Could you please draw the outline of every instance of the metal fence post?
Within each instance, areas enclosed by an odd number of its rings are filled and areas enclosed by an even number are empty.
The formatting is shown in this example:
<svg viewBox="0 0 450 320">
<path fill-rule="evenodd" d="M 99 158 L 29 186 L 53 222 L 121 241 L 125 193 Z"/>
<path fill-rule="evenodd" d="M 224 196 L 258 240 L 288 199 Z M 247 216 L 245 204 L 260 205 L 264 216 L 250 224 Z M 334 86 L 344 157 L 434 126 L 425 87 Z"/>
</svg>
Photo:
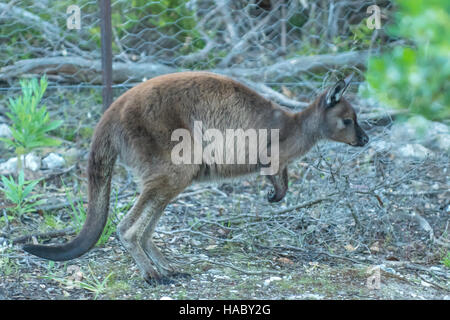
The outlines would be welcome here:
<svg viewBox="0 0 450 320">
<path fill-rule="evenodd" d="M 106 110 L 112 102 L 112 37 L 111 14 L 111 0 L 100 0 L 99 3 L 100 7 L 101 21 L 101 33 L 102 69 L 102 73 L 103 91 L 102 89 L 103 106 L 102 111 Z"/>
</svg>

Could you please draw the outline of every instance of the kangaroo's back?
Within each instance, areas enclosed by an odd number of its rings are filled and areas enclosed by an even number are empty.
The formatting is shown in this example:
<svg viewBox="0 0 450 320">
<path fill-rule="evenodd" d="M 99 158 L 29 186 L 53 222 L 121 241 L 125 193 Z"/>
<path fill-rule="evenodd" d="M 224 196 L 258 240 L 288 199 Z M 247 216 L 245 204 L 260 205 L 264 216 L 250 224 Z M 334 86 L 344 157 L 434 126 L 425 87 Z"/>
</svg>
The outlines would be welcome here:
<svg viewBox="0 0 450 320">
<path fill-rule="evenodd" d="M 138 85 L 125 93 L 106 111 L 120 114 L 120 119 L 126 124 L 130 123 L 134 127 L 138 117 L 145 122 L 160 125 L 162 131 L 172 131 L 178 128 L 191 128 L 194 121 L 202 121 L 204 127 L 221 129 L 234 128 L 253 128 L 282 127 L 284 123 L 276 123 L 281 120 L 281 115 L 286 116 L 291 113 L 263 97 L 254 91 L 240 83 L 230 78 L 207 72 L 180 72 L 156 77 Z"/>
</svg>

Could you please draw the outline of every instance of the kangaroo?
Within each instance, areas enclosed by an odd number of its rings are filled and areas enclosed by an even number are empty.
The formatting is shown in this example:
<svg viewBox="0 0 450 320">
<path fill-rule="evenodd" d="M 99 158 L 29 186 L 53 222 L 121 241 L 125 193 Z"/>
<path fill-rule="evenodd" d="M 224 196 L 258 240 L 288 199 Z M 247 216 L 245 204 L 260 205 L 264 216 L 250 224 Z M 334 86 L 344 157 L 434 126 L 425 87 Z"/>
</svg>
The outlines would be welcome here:
<svg viewBox="0 0 450 320">
<path fill-rule="evenodd" d="M 350 83 L 352 75 L 339 81 L 321 94 L 303 111 L 295 113 L 268 100 L 249 88 L 231 78 L 207 72 L 181 72 L 156 77 L 140 84 L 124 93 L 104 113 L 94 131 L 88 163 L 88 205 L 87 218 L 81 231 L 72 241 L 59 245 L 41 245 L 27 244 L 22 248 L 27 252 L 42 258 L 58 261 L 70 260 L 81 256 L 96 244 L 107 221 L 111 180 L 114 164 L 118 156 L 139 177 L 141 193 L 130 211 L 118 225 L 119 239 L 134 259 L 145 280 L 150 283 L 167 281 L 176 275 L 175 269 L 152 242 L 152 235 L 158 221 L 169 202 L 193 182 L 235 177 L 256 172 L 264 164 L 210 164 L 206 163 L 174 164 L 171 160 L 171 152 L 175 145 L 171 134 L 180 128 L 194 134 L 194 121 L 201 121 L 205 128 L 215 128 L 223 131 L 228 128 L 257 129 L 277 129 L 279 134 L 278 149 L 279 170 L 267 177 L 273 185 L 267 196 L 268 202 L 277 202 L 283 199 L 288 189 L 287 164 L 306 153 L 321 139 L 333 140 L 355 146 L 363 146 L 370 140 L 358 124 L 355 111 L 343 95 Z M 267 147 L 273 142 L 269 140 Z"/>
</svg>

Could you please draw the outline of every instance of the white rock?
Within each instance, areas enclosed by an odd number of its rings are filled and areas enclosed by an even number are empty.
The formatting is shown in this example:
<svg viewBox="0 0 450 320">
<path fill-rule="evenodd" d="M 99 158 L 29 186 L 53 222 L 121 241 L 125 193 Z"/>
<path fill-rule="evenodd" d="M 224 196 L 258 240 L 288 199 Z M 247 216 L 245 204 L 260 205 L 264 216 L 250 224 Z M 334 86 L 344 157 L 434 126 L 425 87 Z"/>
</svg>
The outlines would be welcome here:
<svg viewBox="0 0 450 320">
<path fill-rule="evenodd" d="M 302 299 L 319 300 L 325 299 L 324 298 L 324 296 L 317 294 L 316 294 L 306 293 L 308 294 L 304 294 L 301 298 Z"/>
<path fill-rule="evenodd" d="M 44 168 L 49 169 L 53 169 L 60 168 L 65 166 L 65 160 L 59 155 L 55 153 L 50 153 L 49 155 L 42 160 L 43 166 Z"/>
<path fill-rule="evenodd" d="M 409 122 L 397 122 L 393 124 L 393 125 L 390 132 L 390 137 L 391 141 L 395 142 L 396 141 L 411 141 L 417 138 L 417 129 Z"/>
<path fill-rule="evenodd" d="M 428 149 L 420 144 L 415 143 L 417 144 L 407 144 L 399 148 L 396 152 L 397 156 L 405 158 L 425 159 L 425 158 L 433 155 L 433 153 Z"/>
<path fill-rule="evenodd" d="M 450 134 L 450 128 L 446 124 L 438 122 L 435 122 L 429 121 L 427 128 L 427 133 L 431 135 L 444 134 Z"/>
<path fill-rule="evenodd" d="M 5 162 L 1 163 L 0 164 L 0 174 L 4 174 L 2 175 L 14 173 L 17 171 L 17 158 L 15 157 L 13 158 L 11 158 Z"/>
<path fill-rule="evenodd" d="M 429 142 L 429 144 L 431 148 L 435 148 L 446 152 L 450 155 L 450 134 L 446 133 L 441 133 L 443 134 L 438 134 L 433 137 Z"/>
<path fill-rule="evenodd" d="M 271 277 L 270 278 L 265 280 L 264 283 L 265 286 L 269 285 L 271 282 L 276 281 L 281 281 L 282 279 L 282 278 L 275 276 Z"/>
<path fill-rule="evenodd" d="M 17 157 L 13 157 L 6 161 L 7 162 L 0 163 L 0 174 L 11 174 L 16 173 L 17 169 Z M 33 153 L 29 154 L 25 157 L 25 168 L 26 168 L 32 171 L 36 171 L 40 169 L 41 165 L 41 161 L 40 157 L 39 157 Z"/>
<path fill-rule="evenodd" d="M 9 126 L 3 123 L 1 124 L 0 125 L 0 137 L 5 138 L 11 138 L 12 136 L 11 130 L 10 130 Z"/>
<path fill-rule="evenodd" d="M 450 128 L 448 125 L 438 122 L 431 121 L 419 116 L 411 118 L 408 122 L 398 122 L 393 125 L 391 130 L 390 137 L 391 142 L 395 144 L 395 143 L 400 141 L 404 143 L 407 142 L 412 143 L 417 142 L 429 149 L 445 151 L 450 154 Z"/>
<path fill-rule="evenodd" d="M 81 155 L 82 157 L 82 152 L 76 148 L 70 148 L 66 150 L 60 155 L 66 160 L 68 160 L 65 162 L 73 162 L 77 160 Z"/>
<path fill-rule="evenodd" d="M 374 149 L 375 151 L 380 152 L 386 151 L 391 149 L 392 147 L 391 143 L 383 140 L 379 140 L 377 141 L 373 141 L 370 146 L 370 147 Z"/>
<path fill-rule="evenodd" d="M 41 158 L 33 153 L 29 153 L 31 154 L 26 155 L 25 160 L 25 167 L 30 170 L 32 171 L 36 171 L 40 169 L 41 165 Z"/>
</svg>

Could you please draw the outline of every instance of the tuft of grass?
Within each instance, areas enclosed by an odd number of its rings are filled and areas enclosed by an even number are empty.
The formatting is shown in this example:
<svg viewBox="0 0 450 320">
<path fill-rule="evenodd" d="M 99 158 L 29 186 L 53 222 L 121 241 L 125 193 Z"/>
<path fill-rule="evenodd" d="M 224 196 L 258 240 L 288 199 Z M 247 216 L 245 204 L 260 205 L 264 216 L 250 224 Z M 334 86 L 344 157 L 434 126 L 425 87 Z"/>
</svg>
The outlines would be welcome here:
<svg viewBox="0 0 450 320">
<path fill-rule="evenodd" d="M 441 262 L 445 267 L 450 269 L 450 251 L 447 251 L 446 255 L 444 255 L 443 260 L 442 258 Z"/>
<path fill-rule="evenodd" d="M 1 255 L 0 260 L 0 276 L 5 277 L 11 275 L 20 273 L 19 272 L 19 265 L 17 264 L 15 259 L 10 258 L 6 255 Z"/>
<path fill-rule="evenodd" d="M 8 211 L 12 213 L 13 217 L 16 216 L 20 217 L 25 213 L 34 211 L 36 206 L 40 205 L 46 201 L 42 199 L 35 202 L 35 199 L 41 196 L 40 194 L 36 194 L 32 195 L 31 193 L 36 185 L 41 181 L 39 180 L 34 180 L 26 181 L 24 178 L 24 172 L 20 171 L 18 175 L 17 183 L 11 175 L 9 178 L 2 176 L 1 179 L 4 186 L 0 189 L 4 194 L 7 199 L 15 205 L 15 206 L 8 208 Z"/>
<path fill-rule="evenodd" d="M 110 272 L 103 280 L 98 280 L 94 274 L 90 266 L 89 267 L 90 277 L 85 279 L 84 281 L 72 281 L 74 280 L 59 277 L 55 276 L 52 272 L 49 276 L 43 276 L 43 278 L 55 281 L 69 287 L 75 286 L 89 291 L 94 294 L 94 300 L 98 299 L 98 296 L 105 293 L 107 288 L 109 284 L 110 279 L 114 274 L 114 272 Z"/>
</svg>

